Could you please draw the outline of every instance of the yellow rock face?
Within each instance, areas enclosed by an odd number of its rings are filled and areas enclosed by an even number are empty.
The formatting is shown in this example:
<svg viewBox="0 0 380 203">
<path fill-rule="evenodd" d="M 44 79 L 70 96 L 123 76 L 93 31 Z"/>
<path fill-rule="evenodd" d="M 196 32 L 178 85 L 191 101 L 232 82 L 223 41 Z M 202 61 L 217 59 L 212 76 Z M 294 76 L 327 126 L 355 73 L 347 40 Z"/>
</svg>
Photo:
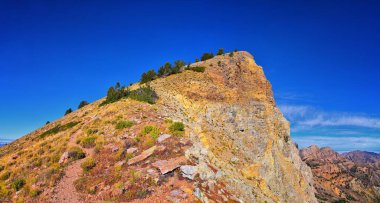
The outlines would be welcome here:
<svg viewBox="0 0 380 203">
<path fill-rule="evenodd" d="M 229 192 L 233 194 L 240 200 L 250 202 L 316 202 L 312 185 L 312 177 L 310 169 L 300 159 L 298 153 L 290 138 L 290 131 L 288 123 L 276 106 L 270 84 L 267 80 L 261 67 L 256 64 L 252 56 L 246 52 L 236 52 L 233 57 L 227 55 L 217 56 L 206 61 L 195 63 L 190 66 L 202 66 L 206 68 L 204 73 L 188 71 L 162 79 L 155 80 L 151 84 L 158 94 L 160 98 L 158 102 L 160 113 L 186 123 L 192 130 L 194 144 L 199 142 L 198 148 L 192 148 L 188 153 L 189 157 L 196 158 L 199 164 L 204 163 L 223 175 L 218 179 L 223 179 Z M 208 174 L 207 167 L 202 168 L 204 174 Z"/>
</svg>

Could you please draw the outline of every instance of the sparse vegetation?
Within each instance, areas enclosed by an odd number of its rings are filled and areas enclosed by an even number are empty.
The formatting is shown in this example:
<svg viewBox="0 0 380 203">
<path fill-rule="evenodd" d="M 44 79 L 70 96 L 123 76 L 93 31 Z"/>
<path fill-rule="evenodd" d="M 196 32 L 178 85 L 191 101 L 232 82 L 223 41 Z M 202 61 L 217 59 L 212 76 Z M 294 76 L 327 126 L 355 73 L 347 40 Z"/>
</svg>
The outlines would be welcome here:
<svg viewBox="0 0 380 203">
<path fill-rule="evenodd" d="M 95 142 L 97 138 L 96 136 L 85 136 L 87 137 L 83 137 L 80 141 L 80 145 L 85 148 L 91 148 L 95 146 Z"/>
<path fill-rule="evenodd" d="M 176 74 L 180 72 L 182 67 L 184 67 L 186 64 L 186 62 L 181 60 L 178 60 L 173 63 L 175 64 L 174 67 L 172 69 L 171 73 L 174 74 Z"/>
<path fill-rule="evenodd" d="M 87 101 L 81 101 L 79 105 L 78 104 L 78 109 L 80 109 L 89 104 Z"/>
<path fill-rule="evenodd" d="M 123 120 L 119 121 L 118 121 L 115 127 L 116 129 L 120 129 L 129 128 L 133 126 L 133 122 L 132 121 L 128 121 Z"/>
<path fill-rule="evenodd" d="M 185 129 L 184 129 L 185 127 L 183 123 L 181 122 L 174 122 L 169 128 L 170 132 L 175 135 L 181 135 L 183 134 Z"/>
<path fill-rule="evenodd" d="M 94 158 L 90 157 L 82 163 L 81 166 L 83 170 L 83 171 L 87 172 L 89 171 L 96 166 L 96 162 Z"/>
<path fill-rule="evenodd" d="M 38 136 L 39 138 L 43 138 L 49 135 L 55 134 L 59 132 L 64 131 L 73 127 L 79 123 L 80 122 L 72 122 L 68 123 L 62 126 L 59 124 L 56 126 L 46 131 Z"/>
<path fill-rule="evenodd" d="M 64 115 L 67 115 L 73 112 L 71 108 L 70 108 L 66 110 Z"/>
<path fill-rule="evenodd" d="M 231 57 L 235 56 L 234 55 L 234 52 L 230 52 L 229 55 Z"/>
</svg>

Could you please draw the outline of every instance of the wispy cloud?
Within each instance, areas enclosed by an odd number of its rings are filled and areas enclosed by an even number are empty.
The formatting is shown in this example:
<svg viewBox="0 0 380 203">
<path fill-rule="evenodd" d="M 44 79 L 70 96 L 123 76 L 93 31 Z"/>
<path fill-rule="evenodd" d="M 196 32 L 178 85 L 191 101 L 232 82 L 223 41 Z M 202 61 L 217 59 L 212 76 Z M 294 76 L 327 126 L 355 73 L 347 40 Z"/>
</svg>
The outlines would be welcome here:
<svg viewBox="0 0 380 203">
<path fill-rule="evenodd" d="M 280 105 L 279 107 L 285 116 L 291 123 L 292 138 L 302 147 L 306 147 L 315 144 L 319 146 L 329 146 L 340 152 L 349 151 L 358 149 L 361 150 L 373 151 L 380 152 L 380 117 L 369 116 L 364 114 L 358 114 L 343 112 L 327 112 L 311 106 L 301 105 Z"/>
<path fill-rule="evenodd" d="M 380 118 L 368 116 L 359 115 L 355 115 L 348 113 L 325 112 L 309 106 L 295 105 L 280 105 L 280 109 L 284 114 L 291 122 L 295 127 L 299 128 L 303 128 L 321 126 L 350 126 L 371 128 L 380 129 Z"/>
<path fill-rule="evenodd" d="M 298 143 L 301 148 L 307 147 L 314 144 L 320 147 L 329 146 L 333 148 L 339 152 L 345 152 L 355 150 L 362 150 L 378 152 L 380 151 L 380 139 L 373 137 L 368 137 L 364 136 L 358 137 L 345 137 L 323 136 L 297 136 L 292 138 Z"/>
</svg>

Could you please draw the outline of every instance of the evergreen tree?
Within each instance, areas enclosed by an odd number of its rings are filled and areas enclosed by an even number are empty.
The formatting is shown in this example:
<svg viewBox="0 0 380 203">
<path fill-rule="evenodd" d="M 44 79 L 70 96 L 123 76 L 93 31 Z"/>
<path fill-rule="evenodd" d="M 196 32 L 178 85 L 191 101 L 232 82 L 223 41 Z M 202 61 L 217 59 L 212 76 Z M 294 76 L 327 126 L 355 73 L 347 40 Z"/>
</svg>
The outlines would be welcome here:
<svg viewBox="0 0 380 203">
<path fill-rule="evenodd" d="M 214 54 L 212 53 L 204 53 L 201 58 L 201 61 L 204 61 L 210 59 L 214 57 Z"/>
<path fill-rule="evenodd" d="M 220 48 L 217 53 L 217 55 L 223 55 L 225 53 L 223 48 Z"/>
<path fill-rule="evenodd" d="M 82 100 L 78 106 L 78 110 L 79 109 L 89 104 L 88 102 L 83 100 L 83 102 Z M 119 85 L 120 85 L 120 84 L 119 83 Z"/>
<path fill-rule="evenodd" d="M 70 108 L 68 109 L 67 109 L 64 115 L 66 115 L 70 113 L 72 113 L 72 109 Z"/>
<path fill-rule="evenodd" d="M 147 72 L 142 74 L 140 82 L 141 84 L 149 82 L 155 79 L 157 75 L 154 70 L 150 70 Z"/>
<path fill-rule="evenodd" d="M 186 65 L 185 61 L 181 60 L 178 60 L 173 63 L 175 64 L 174 67 L 172 69 L 172 74 L 175 74 L 180 72 L 182 67 L 184 67 Z"/>
<path fill-rule="evenodd" d="M 158 71 L 158 76 L 160 77 L 170 75 L 170 74 L 172 71 L 172 65 L 168 62 L 166 63 L 165 64 L 165 65 L 160 67 Z"/>
</svg>

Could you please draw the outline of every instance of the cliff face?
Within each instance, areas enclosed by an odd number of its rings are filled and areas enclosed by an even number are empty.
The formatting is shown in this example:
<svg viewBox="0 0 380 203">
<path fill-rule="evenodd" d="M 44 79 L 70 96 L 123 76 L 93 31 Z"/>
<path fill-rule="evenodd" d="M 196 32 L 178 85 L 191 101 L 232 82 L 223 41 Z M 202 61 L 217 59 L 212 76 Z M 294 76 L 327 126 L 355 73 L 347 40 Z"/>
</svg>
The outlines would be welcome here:
<svg viewBox="0 0 380 203">
<path fill-rule="evenodd" d="M 148 104 L 126 99 L 100 107 L 101 100 L 93 103 L 39 129 L 0 149 L 0 201 L 47 202 L 129 201 L 142 202 L 193 202 L 199 200 L 207 202 L 316 202 L 311 170 L 301 159 L 296 148 L 290 139 L 289 124 L 276 106 L 270 84 L 265 77 L 262 68 L 256 65 L 252 56 L 246 52 L 235 52 L 233 56 L 226 54 L 190 66 L 205 66 L 205 72 L 201 73 L 188 70 L 152 81 L 150 85 L 156 92 L 159 98 L 156 104 Z M 186 128 L 180 133 L 172 132 L 171 127 L 173 121 L 183 122 Z M 134 89 L 140 85 L 136 84 L 129 88 Z M 17 188 L 12 185 L 22 182 Z"/>
<path fill-rule="evenodd" d="M 319 148 L 314 145 L 300 151 L 301 158 L 311 167 L 314 177 L 314 185 L 317 191 L 316 196 L 320 202 L 331 202 L 341 200 L 352 202 L 378 202 L 380 195 L 380 178 L 378 174 L 380 173 L 380 162 L 376 162 L 377 158 L 377 154 L 361 152 L 352 152 L 341 155 L 329 147 Z"/>
<path fill-rule="evenodd" d="M 187 157 L 197 164 L 203 166 L 212 166 L 200 168 L 205 175 L 214 167 L 218 173 L 219 177 L 205 177 L 205 182 L 221 181 L 231 193 L 243 201 L 272 202 L 316 202 L 312 185 L 312 175 L 310 169 L 299 158 L 298 151 L 292 143 L 289 136 L 289 124 L 275 105 L 270 83 L 266 79 L 262 69 L 254 61 L 253 57 L 248 52 L 237 52 L 233 57 L 225 56 L 218 56 L 209 60 L 191 65 L 207 67 L 205 73 L 198 73 L 186 72 L 179 75 L 174 75 L 166 80 L 158 80 L 151 84 L 160 96 L 160 111 L 163 115 L 170 116 L 187 124 L 191 130 L 191 139 L 196 145 L 187 151 Z"/>
</svg>

